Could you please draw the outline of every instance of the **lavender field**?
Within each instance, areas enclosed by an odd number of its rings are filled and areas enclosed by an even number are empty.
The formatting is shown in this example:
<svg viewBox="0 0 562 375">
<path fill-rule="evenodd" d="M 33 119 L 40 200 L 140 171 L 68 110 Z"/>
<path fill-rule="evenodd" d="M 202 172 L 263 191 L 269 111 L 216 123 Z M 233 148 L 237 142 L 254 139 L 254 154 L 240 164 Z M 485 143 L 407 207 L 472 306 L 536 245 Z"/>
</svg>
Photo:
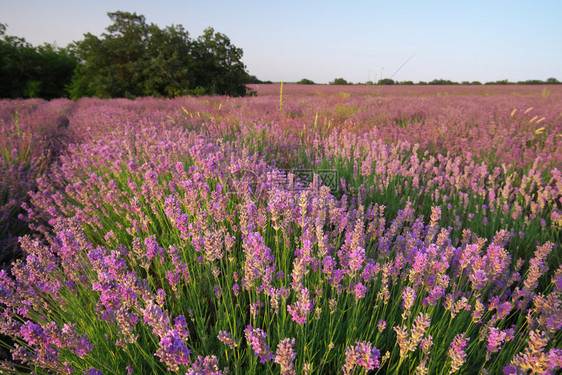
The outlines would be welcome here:
<svg viewBox="0 0 562 375">
<path fill-rule="evenodd" d="M 6 373 L 135 374 L 556 374 L 562 367 L 562 87 L 552 86 L 438 86 L 427 87 L 254 85 L 257 96 L 160 99 L 0 100 L 0 252 L 1 370 Z"/>
</svg>

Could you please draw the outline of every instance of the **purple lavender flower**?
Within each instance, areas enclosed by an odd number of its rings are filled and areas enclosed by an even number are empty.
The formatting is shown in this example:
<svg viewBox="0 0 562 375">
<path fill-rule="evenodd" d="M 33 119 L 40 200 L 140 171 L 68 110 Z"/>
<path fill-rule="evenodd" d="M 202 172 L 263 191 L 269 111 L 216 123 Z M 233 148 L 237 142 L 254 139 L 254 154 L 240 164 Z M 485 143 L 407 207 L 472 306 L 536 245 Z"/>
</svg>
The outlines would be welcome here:
<svg viewBox="0 0 562 375">
<path fill-rule="evenodd" d="M 163 306 L 164 306 L 166 296 L 166 292 L 162 289 L 161 288 L 157 290 L 156 301 L 158 305 Z"/>
<path fill-rule="evenodd" d="M 238 296 L 240 290 L 240 286 L 236 283 L 232 286 L 232 290 L 235 296 Z"/>
<path fill-rule="evenodd" d="M 251 232 L 245 240 L 243 246 L 246 257 L 244 268 L 244 273 L 243 284 L 244 288 L 249 289 L 255 286 L 259 287 L 261 291 L 269 288 L 273 278 L 273 269 L 269 268 L 274 259 L 270 249 L 265 245 L 264 240 L 260 234 L 256 232 Z M 261 285 L 257 285 L 257 283 L 261 278 Z"/>
<path fill-rule="evenodd" d="M 362 367 L 366 370 L 374 370 L 380 366 L 380 351 L 369 343 L 364 341 L 360 342 L 358 341 L 355 346 L 348 346 L 346 349 L 346 355 L 345 364 L 342 368 L 344 374 L 351 374 L 356 366 Z"/>
<path fill-rule="evenodd" d="M 232 334 L 226 331 L 219 331 L 218 338 L 222 343 L 226 345 L 232 349 L 236 348 L 238 345 L 238 340 L 235 340 L 232 336 Z"/>
<path fill-rule="evenodd" d="M 189 357 L 190 351 L 185 344 L 177 331 L 171 329 L 160 339 L 159 347 L 154 356 L 160 357 L 160 361 L 165 363 L 170 371 L 178 371 L 180 365 L 188 365 L 190 361 Z"/>
<path fill-rule="evenodd" d="M 348 252 L 347 257 L 347 264 L 349 268 L 350 275 L 355 275 L 361 268 L 364 261 L 366 260 L 365 249 L 359 246 L 353 246 L 353 248 Z"/>
<path fill-rule="evenodd" d="M 23 339 L 27 341 L 28 344 L 33 345 L 37 345 L 39 346 L 48 341 L 47 336 L 44 331 L 42 327 L 30 321 L 26 321 L 20 328 L 20 333 Z"/>
<path fill-rule="evenodd" d="M 495 327 L 492 327 L 489 334 L 487 338 L 487 344 L 486 348 L 489 352 L 494 353 L 499 351 L 503 342 L 505 341 L 507 336 L 507 332 L 506 331 L 502 331 Z"/>
<path fill-rule="evenodd" d="M 140 309 L 140 310 L 144 317 L 144 321 L 153 328 L 153 332 L 159 336 L 163 336 L 167 334 L 168 328 L 170 321 L 167 311 L 163 311 L 154 301 L 149 301 L 145 309 Z"/>
<path fill-rule="evenodd" d="M 470 276 L 470 281 L 472 282 L 472 286 L 473 290 L 478 291 L 482 289 L 486 284 L 488 282 L 488 278 L 485 271 L 480 269 L 473 272 Z"/>
<path fill-rule="evenodd" d="M 410 314 L 411 309 L 413 306 L 416 298 L 416 294 L 414 289 L 410 287 L 406 287 L 403 291 L 402 295 L 403 299 L 402 308 L 403 306 L 404 310 L 403 316 L 409 316 Z"/>
<path fill-rule="evenodd" d="M 453 373 L 459 370 L 464 363 L 466 359 L 466 354 L 465 350 L 468 343 L 470 339 L 465 337 L 464 334 L 457 334 L 454 339 L 450 346 L 448 353 L 449 357 L 451 360 L 451 368 L 450 373 Z"/>
<path fill-rule="evenodd" d="M 307 288 L 303 288 L 299 293 L 299 298 L 297 302 L 292 305 L 287 305 L 287 311 L 291 314 L 293 321 L 297 323 L 302 325 L 306 323 L 308 314 L 313 310 L 313 304 L 310 298 L 309 292 Z"/>
<path fill-rule="evenodd" d="M 64 372 L 67 374 L 71 374 L 74 370 L 70 363 L 65 361 L 61 364 L 64 366 Z"/>
<path fill-rule="evenodd" d="M 185 318 L 183 315 L 179 315 L 174 319 L 174 323 L 173 327 L 178 333 L 181 338 L 185 340 L 187 339 L 189 335 L 188 326 Z"/>
<path fill-rule="evenodd" d="M 250 306 L 250 314 L 254 317 L 256 317 L 259 313 L 260 307 L 261 309 L 264 305 L 263 302 L 258 300 L 254 303 L 251 303 Z"/>
<path fill-rule="evenodd" d="M 197 360 L 196 360 L 191 368 L 187 371 L 186 375 L 222 375 L 223 373 L 218 366 L 218 359 L 213 355 L 211 356 L 198 356 Z"/>
<path fill-rule="evenodd" d="M 280 342 L 276 352 L 275 359 L 275 363 L 279 364 L 281 368 L 280 371 L 282 375 L 296 375 L 296 373 L 293 362 L 296 357 L 296 353 L 293 349 L 295 342 L 294 338 L 290 339 L 286 338 Z"/>
<path fill-rule="evenodd" d="M 365 286 L 360 282 L 358 282 L 355 286 L 354 290 L 355 300 L 357 302 L 361 299 L 363 299 L 368 291 L 368 288 Z"/>
<path fill-rule="evenodd" d="M 270 351 L 270 347 L 268 346 L 266 341 L 267 335 L 263 330 L 259 329 L 255 329 L 250 325 L 248 325 L 244 332 L 249 345 L 251 346 L 255 353 L 256 357 L 259 357 L 261 363 L 265 363 L 270 360 L 274 360 L 274 356 L 272 351 Z"/>
<path fill-rule="evenodd" d="M 175 271 L 169 270 L 166 273 L 166 277 L 173 291 L 177 291 L 177 285 L 179 284 L 180 280 L 180 271 L 177 267 Z"/>
<path fill-rule="evenodd" d="M 155 239 L 155 236 L 152 235 L 146 238 L 145 237 L 144 243 L 146 247 L 146 251 L 145 255 L 146 257 L 149 261 L 151 260 L 158 255 L 162 253 L 163 254 L 164 253 L 164 249 L 160 248 L 157 243 Z"/>
<path fill-rule="evenodd" d="M 431 208 L 431 214 L 430 218 L 431 222 L 435 223 L 440 220 L 441 216 L 441 208 L 440 206 L 436 206 Z"/>
</svg>

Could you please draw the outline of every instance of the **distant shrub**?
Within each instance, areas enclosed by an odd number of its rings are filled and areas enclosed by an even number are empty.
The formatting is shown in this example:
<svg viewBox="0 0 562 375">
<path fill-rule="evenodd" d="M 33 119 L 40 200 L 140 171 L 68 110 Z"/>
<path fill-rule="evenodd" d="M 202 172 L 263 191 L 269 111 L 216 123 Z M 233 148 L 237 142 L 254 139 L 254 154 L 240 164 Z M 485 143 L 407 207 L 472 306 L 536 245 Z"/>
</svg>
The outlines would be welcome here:
<svg viewBox="0 0 562 375">
<path fill-rule="evenodd" d="M 346 80 L 343 78 L 337 78 L 332 81 L 328 83 L 331 85 L 349 85 L 350 83 Z"/>
<path fill-rule="evenodd" d="M 386 79 L 380 79 L 377 84 L 380 85 L 394 85 L 396 84 L 395 81 L 389 78 L 384 78 Z"/>
</svg>

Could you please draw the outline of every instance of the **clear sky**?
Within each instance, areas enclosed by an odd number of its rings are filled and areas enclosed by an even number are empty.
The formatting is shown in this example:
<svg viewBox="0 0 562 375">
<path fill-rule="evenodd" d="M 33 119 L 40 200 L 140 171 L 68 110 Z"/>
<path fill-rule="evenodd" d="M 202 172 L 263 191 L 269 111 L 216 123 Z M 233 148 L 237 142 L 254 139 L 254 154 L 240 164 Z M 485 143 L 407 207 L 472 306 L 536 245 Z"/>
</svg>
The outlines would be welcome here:
<svg viewBox="0 0 562 375">
<path fill-rule="evenodd" d="M 73 41 L 81 40 L 84 32 L 100 35 L 110 23 L 106 12 L 120 10 L 143 14 L 148 21 L 161 26 L 182 24 L 194 39 L 208 26 L 228 36 L 233 44 L 245 50 L 243 60 L 249 72 L 263 80 L 293 82 L 305 77 L 321 84 L 340 77 L 352 82 L 376 81 L 382 77 L 398 80 L 427 81 L 438 78 L 460 81 L 492 81 L 506 79 L 513 81 L 554 77 L 562 81 L 562 0 L 438 0 L 353 1 L 309 0 L 213 0 L 184 1 L 112 0 L 0 0 L 0 22 L 8 25 L 7 34 L 23 37 L 34 46 L 46 42 L 64 46 Z"/>
</svg>

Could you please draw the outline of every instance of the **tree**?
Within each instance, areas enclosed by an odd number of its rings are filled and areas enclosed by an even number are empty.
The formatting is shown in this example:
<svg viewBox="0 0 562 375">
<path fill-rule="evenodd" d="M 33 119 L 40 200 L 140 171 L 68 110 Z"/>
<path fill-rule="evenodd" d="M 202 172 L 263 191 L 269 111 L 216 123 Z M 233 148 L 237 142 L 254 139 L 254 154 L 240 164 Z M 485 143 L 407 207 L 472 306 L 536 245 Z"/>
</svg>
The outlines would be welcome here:
<svg viewBox="0 0 562 375">
<path fill-rule="evenodd" d="M 309 79 L 305 78 L 302 79 L 297 82 L 297 84 L 314 85 L 315 83 L 315 82 Z"/>
<path fill-rule="evenodd" d="M 546 81 L 547 84 L 558 84 L 562 83 L 555 78 L 551 77 L 552 78 L 548 78 Z"/>
<path fill-rule="evenodd" d="M 194 82 L 195 87 L 204 89 L 206 94 L 213 94 L 237 96 L 243 96 L 247 93 L 245 84 L 248 80 L 248 74 L 245 66 L 242 62 L 243 50 L 233 45 L 227 36 L 215 31 L 210 27 L 205 29 L 203 33 L 193 45 L 193 55 L 195 62 Z"/>
<path fill-rule="evenodd" d="M 89 33 L 85 34 L 83 40 L 76 43 L 76 50 L 80 61 L 69 89 L 73 98 L 84 96 L 96 96 L 104 98 L 116 97 L 157 96 L 172 96 L 185 94 L 188 88 L 188 71 L 191 61 L 188 44 L 190 35 L 181 27 L 168 27 L 160 30 L 156 25 L 147 24 L 144 16 L 126 12 L 117 11 L 107 15 L 113 22 L 99 38 Z"/>
<path fill-rule="evenodd" d="M 380 85 L 395 85 L 395 81 L 389 78 L 384 78 L 386 79 L 380 79 L 377 84 Z"/>
<path fill-rule="evenodd" d="M 541 80 L 535 79 L 530 79 L 532 80 L 520 81 L 519 80 L 518 84 L 522 84 L 537 85 L 544 84 L 545 82 Z"/>
<path fill-rule="evenodd" d="M 343 78 L 337 78 L 330 82 L 328 83 L 331 85 L 349 85 L 349 82 L 347 81 Z"/>
<path fill-rule="evenodd" d="M 246 83 L 249 84 L 258 84 L 265 83 L 262 81 L 254 75 L 248 75 L 248 77 Z"/>
<path fill-rule="evenodd" d="M 145 16 L 134 13 L 118 11 L 107 13 L 113 22 L 99 38 L 89 33 L 84 35 L 84 40 L 76 43 L 75 48 L 80 61 L 69 89 L 73 98 L 84 96 L 96 96 L 104 98 L 116 97 L 159 96 L 171 97 L 189 94 L 219 94 L 237 96 L 246 95 L 245 82 L 249 79 L 241 60 L 243 51 L 231 44 L 228 37 L 209 28 L 195 41 L 190 39 L 189 34 L 182 26 L 168 26 L 162 29 L 156 25 L 147 23 Z"/>
<path fill-rule="evenodd" d="M 458 85 L 458 83 L 450 80 L 442 79 L 435 79 L 431 81 L 430 80 L 429 85 Z"/>
<path fill-rule="evenodd" d="M 66 96 L 65 86 L 70 82 L 77 60 L 69 49 L 60 49 L 48 44 L 37 47 L 33 47 L 22 38 L 6 35 L 6 25 L 0 24 L 0 36 L 4 36 L 0 40 L 0 97 L 9 98 L 24 98 L 39 97 L 49 99 Z"/>
<path fill-rule="evenodd" d="M 486 82 L 485 85 L 506 85 L 511 83 L 506 79 L 503 80 L 500 80 L 496 81 Z"/>
</svg>

